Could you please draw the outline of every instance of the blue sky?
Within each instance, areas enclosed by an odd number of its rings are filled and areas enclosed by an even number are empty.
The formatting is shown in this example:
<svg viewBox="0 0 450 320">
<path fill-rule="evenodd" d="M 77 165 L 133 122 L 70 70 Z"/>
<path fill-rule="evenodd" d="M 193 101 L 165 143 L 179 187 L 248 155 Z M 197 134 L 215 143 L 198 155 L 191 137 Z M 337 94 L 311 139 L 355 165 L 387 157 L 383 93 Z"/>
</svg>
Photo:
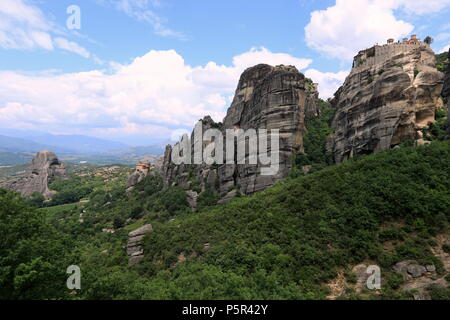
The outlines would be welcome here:
<svg viewBox="0 0 450 320">
<path fill-rule="evenodd" d="M 210 61 L 229 65 L 235 55 L 248 51 L 250 48 L 262 46 L 268 48 L 273 52 L 283 52 L 298 56 L 317 59 L 316 63 L 331 71 L 337 71 L 338 67 L 335 62 L 319 57 L 315 51 L 308 48 L 304 39 L 304 28 L 312 10 L 325 9 L 335 1 L 279 1 L 257 0 L 240 1 L 236 0 L 220 1 L 201 0 L 183 1 L 168 1 L 161 0 L 159 5 L 148 7 L 165 21 L 165 26 L 181 36 L 159 36 L 150 24 L 132 18 L 120 10 L 113 10 L 114 6 L 105 1 L 87 0 L 48 0 L 31 2 L 40 8 L 49 17 L 61 26 L 65 26 L 68 15 L 65 8 L 73 4 L 80 6 L 82 26 L 80 33 L 88 38 L 84 39 L 71 34 L 70 38 L 97 55 L 101 60 L 125 63 L 152 50 L 175 50 L 183 56 L 188 65 L 203 65 Z M 0 69 L 33 70 L 56 69 L 66 72 L 72 72 L 88 70 L 99 67 L 93 61 L 55 51 L 50 52 L 43 50 L 0 50 Z"/>
<path fill-rule="evenodd" d="M 352 57 L 360 50 L 385 41 L 388 37 L 401 38 L 415 32 L 421 39 L 430 34 L 435 40 L 434 51 L 443 51 L 450 43 L 450 0 L 271 0 L 222 1 L 195 0 L 0 0 L 0 127 L 24 130 L 37 130 L 60 134 L 82 134 L 108 138 L 132 144 L 150 144 L 176 136 L 180 132 L 191 128 L 197 119 L 208 113 L 220 122 L 231 101 L 240 73 L 246 68 L 258 63 L 281 64 L 292 64 L 319 83 L 322 98 L 329 98 L 345 78 L 350 68 Z M 81 30 L 69 30 L 65 24 L 69 16 L 66 11 L 70 5 L 77 5 L 81 11 Z"/>
</svg>

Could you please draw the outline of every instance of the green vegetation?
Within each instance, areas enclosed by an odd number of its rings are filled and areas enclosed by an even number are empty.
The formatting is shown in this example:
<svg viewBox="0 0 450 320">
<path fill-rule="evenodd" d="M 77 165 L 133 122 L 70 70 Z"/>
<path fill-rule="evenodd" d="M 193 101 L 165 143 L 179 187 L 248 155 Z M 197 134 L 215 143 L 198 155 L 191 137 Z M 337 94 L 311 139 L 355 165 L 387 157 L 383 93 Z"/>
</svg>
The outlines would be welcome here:
<svg viewBox="0 0 450 320">
<path fill-rule="evenodd" d="M 436 65 L 438 70 L 442 72 L 444 72 L 446 69 L 449 63 L 448 54 L 448 52 L 443 52 L 445 53 L 438 54 L 436 55 L 437 65 Z"/>
<path fill-rule="evenodd" d="M 447 135 L 447 127 L 448 123 L 447 118 L 447 110 L 445 109 L 438 109 L 436 112 L 436 122 L 432 124 L 427 128 L 422 130 L 422 131 L 424 135 L 424 139 L 428 141 L 433 141 L 437 140 L 442 141 L 446 139 Z"/>
<path fill-rule="evenodd" d="M 433 142 L 430 146 L 406 147 L 350 160 L 342 164 L 327 167 L 308 175 L 290 178 L 267 190 L 249 197 L 241 197 L 224 206 L 212 206 L 214 194 L 207 191 L 199 200 L 203 210 L 193 214 L 186 202 L 186 197 L 180 188 L 163 188 L 161 179 L 156 175 L 150 175 L 129 192 L 125 192 L 124 182 L 110 182 L 100 186 L 95 185 L 95 179 L 87 181 L 93 190 L 89 195 L 89 202 L 35 209 L 11 192 L 0 191 L 0 231 L 3 235 L 0 247 L 0 298 L 9 299 L 239 299 L 323 299 L 330 293 L 326 283 L 335 278 L 340 270 L 367 260 L 382 266 L 385 277 L 382 295 L 358 294 L 349 287 L 343 299 L 410 299 L 412 295 L 398 291 L 403 279 L 390 271 L 392 264 L 407 259 L 414 259 L 422 263 L 433 263 L 441 276 L 445 276 L 442 264 L 431 252 L 434 236 L 448 231 L 450 215 L 450 142 Z M 128 266 L 124 247 L 128 231 L 150 222 L 155 230 L 145 237 L 145 259 L 138 265 Z M 80 265 L 82 272 L 82 290 L 71 292 L 65 287 L 66 269 L 71 264 Z M 448 299 L 448 290 L 431 288 L 432 299 Z M 320 165 L 325 165 L 323 153 L 309 157 Z M 54 186 L 61 187 L 76 184 L 69 180 Z M 101 232 L 105 228 L 115 228 L 116 233 Z M 349 283 L 354 283 L 355 277 L 346 272 Z M 308 133 L 322 137 L 322 129 Z M 385 243 L 390 243 L 391 249 L 386 250 Z"/>
<path fill-rule="evenodd" d="M 404 148 L 350 161 L 307 176 L 288 180 L 252 197 L 239 198 L 226 206 L 188 217 L 177 223 L 163 225 L 146 238 L 146 261 L 139 267 L 144 275 L 148 276 L 152 286 L 166 281 L 165 289 L 152 297 L 177 298 L 201 298 L 208 292 L 218 292 L 212 298 L 251 298 L 255 299 L 324 298 L 328 290 L 322 285 L 335 277 L 338 268 L 368 260 L 375 261 L 385 268 L 405 259 L 415 259 L 420 262 L 440 265 L 431 252 L 426 240 L 443 231 L 448 225 L 450 216 L 449 205 L 450 149 L 448 142 L 417 148 Z M 200 279 L 192 275 L 194 271 L 201 274 L 211 273 L 211 277 L 217 277 L 215 283 L 206 283 L 194 296 L 187 284 Z M 200 255 L 174 269 L 170 268 L 182 251 L 187 256 Z M 386 252 L 382 246 L 386 239 L 402 239 L 392 251 Z M 391 275 L 388 280 L 390 288 L 398 288 L 402 281 L 397 276 Z M 390 227 L 389 231 L 383 226 L 401 222 L 401 227 Z M 225 274 L 232 279 L 222 282 L 220 276 Z M 202 248 L 205 243 L 211 243 L 209 251 Z M 226 291 L 237 286 L 241 287 L 239 291 Z"/>
<path fill-rule="evenodd" d="M 114 170 L 109 169 L 111 167 L 88 167 L 87 171 L 84 167 L 83 170 L 79 171 L 75 168 L 69 166 L 68 171 L 71 172 L 69 179 L 61 179 L 53 181 L 49 184 L 49 188 L 57 192 L 50 202 L 45 204 L 45 205 L 50 207 L 65 204 L 75 203 L 88 198 L 92 195 L 96 195 L 100 193 L 110 192 L 114 189 L 123 190 L 127 176 L 131 172 L 130 168 L 122 166 L 113 166 Z"/>
<path fill-rule="evenodd" d="M 431 295 L 432 300 L 446 300 L 446 301 L 450 300 L 450 289 L 449 287 L 445 288 L 439 287 L 430 287 Z"/>
<path fill-rule="evenodd" d="M 443 251 L 450 254 L 450 245 L 446 244 L 445 245 L 444 244 L 442 248 L 443 250 Z"/>
<path fill-rule="evenodd" d="M 320 107 L 320 115 L 317 117 L 306 119 L 306 132 L 304 136 L 304 140 L 305 152 L 297 155 L 294 160 L 296 168 L 292 173 L 293 176 L 301 174 L 301 167 L 311 165 L 313 169 L 311 172 L 319 170 L 329 165 L 333 164 L 334 161 L 331 153 L 326 150 L 325 146 L 327 138 L 333 131 L 330 127 L 331 122 L 335 112 L 329 103 L 319 99 Z"/>
<path fill-rule="evenodd" d="M 333 157 L 325 148 L 327 138 L 332 132 L 330 125 L 335 111 L 328 102 L 320 101 L 320 116 L 306 119 L 305 150 L 293 158 L 294 167 L 289 178 L 267 190 L 248 197 L 239 197 L 224 206 L 216 206 L 219 196 L 208 187 L 197 199 L 198 209 L 194 214 L 188 204 L 185 191 L 178 187 L 165 188 L 159 174 L 150 174 L 130 190 L 126 191 L 126 179 L 132 168 L 119 166 L 113 169 L 106 167 L 69 165 L 70 179 L 52 181 L 49 187 L 59 193 L 48 203 L 37 193 L 24 200 L 12 192 L 0 191 L 0 232 L 5 235 L 0 241 L 0 299 L 324 299 L 331 293 L 327 284 L 343 272 L 348 285 L 341 299 L 412 299 L 412 292 L 402 292 L 401 287 L 405 281 L 402 276 L 392 271 L 392 266 L 399 261 L 413 259 L 424 265 L 435 264 L 439 276 L 448 278 L 442 262 L 431 251 L 441 244 L 444 252 L 450 252 L 450 246 L 437 243 L 435 235 L 449 232 L 450 212 L 450 142 L 445 141 L 445 114 L 438 110 L 435 123 L 423 132 L 430 145 L 415 148 L 413 141 L 402 144 L 401 148 L 352 159 L 342 164 L 334 165 Z M 357 294 L 353 287 L 358 280 L 351 270 L 351 265 L 368 262 L 382 266 L 383 282 L 381 295 L 365 291 Z M 145 237 L 145 258 L 141 263 L 129 267 L 125 247 L 128 233 L 150 222 L 155 230 Z M 70 291 L 65 286 L 67 267 L 74 264 L 82 269 L 82 291 Z M 430 296 L 436 300 L 449 299 L 448 288 L 429 287 Z M 194 189 L 201 190 L 192 169 L 188 166 L 189 180 Z M 308 176 L 301 169 L 311 165 Z"/>
<path fill-rule="evenodd" d="M 35 299 L 44 298 L 48 299 L 69 298 L 68 293 L 65 289 L 65 269 L 62 267 L 68 263 L 67 256 L 69 248 L 68 236 L 59 232 L 49 224 L 44 222 L 42 213 L 26 205 L 24 201 L 12 192 L 0 190 L 0 232 L 2 236 L 0 242 L 0 299 Z"/>
<path fill-rule="evenodd" d="M 34 156 L 35 155 L 31 153 L 13 152 L 4 152 L 0 151 L 0 166 L 14 166 L 23 165 L 31 162 L 31 161 Z M 0 170 L 0 177 L 3 175 L 2 172 L 4 170 Z M 5 168 L 0 168 L 3 169 Z"/>
</svg>

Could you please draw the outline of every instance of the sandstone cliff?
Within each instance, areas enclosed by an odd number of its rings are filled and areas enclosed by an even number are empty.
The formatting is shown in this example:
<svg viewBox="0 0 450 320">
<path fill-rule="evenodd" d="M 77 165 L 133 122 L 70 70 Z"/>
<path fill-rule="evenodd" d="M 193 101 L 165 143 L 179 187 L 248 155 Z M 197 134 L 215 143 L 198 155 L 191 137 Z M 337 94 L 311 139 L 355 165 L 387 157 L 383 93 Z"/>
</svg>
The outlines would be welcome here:
<svg viewBox="0 0 450 320">
<path fill-rule="evenodd" d="M 43 194 L 46 199 L 49 199 L 53 196 L 54 192 L 48 189 L 48 184 L 52 179 L 61 178 L 65 178 L 67 175 L 64 166 L 59 161 L 56 155 L 50 151 L 42 151 L 37 153 L 36 157 L 32 160 L 31 173 L 26 177 L 9 180 L 1 184 L 0 187 L 21 193 L 23 197 L 29 196 L 36 192 Z"/>
<path fill-rule="evenodd" d="M 151 165 L 148 163 L 140 163 L 136 165 L 135 170 L 128 178 L 127 181 L 127 185 L 128 189 L 132 188 L 133 187 L 140 182 L 149 174 L 151 169 Z"/>
<path fill-rule="evenodd" d="M 128 233 L 128 238 L 127 247 L 126 251 L 129 258 L 129 264 L 132 265 L 138 263 L 144 256 L 143 242 L 146 234 L 153 231 L 152 225 L 148 224 Z"/>
<path fill-rule="evenodd" d="M 231 106 L 228 111 L 223 123 L 215 123 L 209 116 L 202 119 L 203 132 L 210 128 L 216 128 L 224 132 L 228 129 L 265 129 L 269 130 L 278 129 L 280 134 L 280 149 L 279 160 L 280 168 L 277 174 L 271 175 L 261 175 L 261 165 L 239 164 L 205 165 L 173 165 L 171 157 L 172 147 L 167 145 L 162 168 L 162 172 L 166 185 L 178 185 L 187 190 L 193 190 L 198 193 L 202 192 L 208 187 L 218 192 L 226 201 L 239 193 L 250 194 L 265 189 L 281 179 L 286 177 L 291 167 L 292 159 L 292 154 L 303 150 L 303 136 L 305 129 L 305 117 L 317 116 L 319 112 L 319 106 L 317 105 L 318 93 L 314 84 L 307 79 L 293 66 L 272 66 L 261 64 L 246 70 L 241 77 Z M 201 142 L 195 140 L 194 131 L 190 139 L 192 147 Z M 248 152 L 245 157 L 248 161 Z"/>
<path fill-rule="evenodd" d="M 341 162 L 357 154 L 366 154 L 394 147 L 409 139 L 416 140 L 423 143 L 421 130 L 435 121 L 435 110 L 444 106 L 441 97 L 443 74 L 436 69 L 436 62 L 435 55 L 430 46 L 424 43 L 407 44 L 394 43 L 387 45 L 374 47 L 360 52 L 355 58 L 352 70 L 342 87 L 336 92 L 332 105 L 337 109 L 332 125 L 335 133 L 328 143 L 328 147 L 333 153 L 336 162 Z"/>
<path fill-rule="evenodd" d="M 447 130 L 450 138 L 450 62 L 447 66 L 444 82 L 444 88 L 443 86 L 442 96 L 447 100 L 448 116 L 448 123 Z M 450 61 L 450 49 L 448 55 Z"/>
</svg>

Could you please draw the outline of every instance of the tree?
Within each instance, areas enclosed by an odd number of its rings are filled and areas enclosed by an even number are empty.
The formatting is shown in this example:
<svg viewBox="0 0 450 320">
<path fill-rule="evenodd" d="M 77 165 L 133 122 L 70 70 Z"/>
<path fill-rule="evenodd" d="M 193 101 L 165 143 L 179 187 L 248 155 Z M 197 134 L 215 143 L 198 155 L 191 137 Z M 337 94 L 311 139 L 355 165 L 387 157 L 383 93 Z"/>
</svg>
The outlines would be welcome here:
<svg viewBox="0 0 450 320">
<path fill-rule="evenodd" d="M 64 248 L 69 248 L 73 245 L 66 236 L 54 228 L 43 217 L 41 212 L 35 208 L 30 207 L 18 194 L 0 189 L 0 300 L 9 299 L 47 299 L 66 298 L 65 281 L 66 277 L 65 270 L 67 263 Z"/>
<path fill-rule="evenodd" d="M 424 39 L 424 42 L 429 45 L 431 45 L 434 41 L 434 39 L 432 37 L 428 36 Z"/>
<path fill-rule="evenodd" d="M 32 206 L 37 207 L 39 208 L 43 206 L 45 200 L 44 196 L 40 193 L 38 192 L 34 192 L 27 200 L 28 204 Z"/>
</svg>

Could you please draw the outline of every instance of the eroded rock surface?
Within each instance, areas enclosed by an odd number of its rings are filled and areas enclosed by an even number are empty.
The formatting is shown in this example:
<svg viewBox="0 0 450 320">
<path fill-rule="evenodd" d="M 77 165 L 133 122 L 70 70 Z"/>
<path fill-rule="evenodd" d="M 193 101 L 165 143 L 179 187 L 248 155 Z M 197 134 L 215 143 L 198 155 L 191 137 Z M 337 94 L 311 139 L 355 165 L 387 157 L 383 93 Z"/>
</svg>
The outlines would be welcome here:
<svg viewBox="0 0 450 320">
<path fill-rule="evenodd" d="M 201 193 L 207 188 L 211 188 L 225 198 L 223 202 L 227 201 L 232 196 L 238 194 L 235 189 L 244 194 L 250 194 L 264 189 L 287 176 L 292 164 L 292 154 L 304 150 L 303 137 L 305 130 L 305 118 L 317 116 L 320 110 L 317 103 L 318 95 L 316 86 L 309 81 L 294 66 L 272 66 L 261 64 L 246 70 L 241 77 L 232 104 L 229 109 L 223 123 L 215 123 L 209 116 L 202 119 L 202 131 L 212 128 L 220 130 L 224 136 L 227 129 L 241 129 L 245 131 L 249 129 L 278 129 L 280 134 L 280 146 L 279 171 L 273 175 L 261 175 L 262 164 L 248 164 L 192 165 L 174 165 L 171 160 L 172 147 L 168 146 L 165 153 L 162 169 L 165 184 L 172 186 L 176 185 L 188 190 L 195 190 Z M 195 137 L 194 131 L 191 137 L 192 150 L 196 145 L 203 143 L 203 148 L 214 141 L 204 142 Z M 249 158 L 247 152 L 245 159 Z"/>
<path fill-rule="evenodd" d="M 130 188 L 134 187 L 136 185 L 140 182 L 149 174 L 151 167 L 152 166 L 148 163 L 140 163 L 136 165 L 135 170 L 128 178 L 127 183 L 127 187 Z"/>
<path fill-rule="evenodd" d="M 3 188 L 18 192 L 23 196 L 29 196 L 36 192 L 43 194 L 46 199 L 50 199 L 56 192 L 49 190 L 48 185 L 53 179 L 59 179 L 66 178 L 67 174 L 63 164 L 59 161 L 55 153 L 48 151 L 40 151 L 32 161 L 31 172 L 27 177 L 9 180 L 1 184 L 0 187 Z"/>
<path fill-rule="evenodd" d="M 421 130 L 435 121 L 435 109 L 444 107 L 441 95 L 443 83 L 443 73 L 437 71 L 435 55 L 430 46 L 424 43 L 407 44 L 393 43 L 388 45 L 374 47 L 360 52 L 355 58 L 352 70 L 342 87 L 336 92 L 332 105 L 337 109 L 332 125 L 335 130 L 335 135 L 330 139 L 328 147 L 334 154 L 336 162 L 341 162 L 357 154 L 366 154 L 395 147 L 408 140 L 422 140 Z"/>
<path fill-rule="evenodd" d="M 153 231 L 152 225 L 148 224 L 133 231 L 128 234 L 127 253 L 129 257 L 129 263 L 130 265 L 138 263 L 144 256 L 143 244 L 143 240 L 146 234 Z"/>
<path fill-rule="evenodd" d="M 442 96 L 447 100 L 448 116 L 448 127 L 447 125 L 448 136 L 450 139 L 450 62 L 447 67 L 445 75 L 443 91 L 442 92 Z M 449 51 L 449 60 L 450 58 L 450 49 Z"/>
</svg>

